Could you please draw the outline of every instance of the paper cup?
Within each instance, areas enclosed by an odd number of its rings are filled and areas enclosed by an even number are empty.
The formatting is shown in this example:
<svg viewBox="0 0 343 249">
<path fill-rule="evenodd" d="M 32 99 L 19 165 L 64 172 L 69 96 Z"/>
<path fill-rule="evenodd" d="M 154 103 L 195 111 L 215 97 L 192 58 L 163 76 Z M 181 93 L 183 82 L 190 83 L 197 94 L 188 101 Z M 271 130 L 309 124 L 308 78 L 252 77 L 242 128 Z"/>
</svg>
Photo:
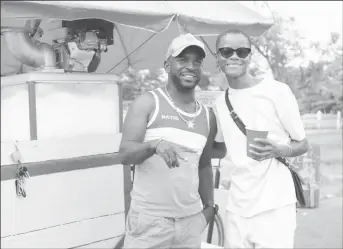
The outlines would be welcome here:
<svg viewBox="0 0 343 249">
<path fill-rule="evenodd" d="M 269 131 L 259 131 L 246 129 L 247 143 L 247 156 L 251 158 L 253 157 L 251 153 L 249 151 L 249 145 L 252 144 L 259 146 L 257 145 L 261 145 L 253 140 L 256 138 L 260 138 L 264 139 L 267 138 L 268 132 Z"/>
</svg>

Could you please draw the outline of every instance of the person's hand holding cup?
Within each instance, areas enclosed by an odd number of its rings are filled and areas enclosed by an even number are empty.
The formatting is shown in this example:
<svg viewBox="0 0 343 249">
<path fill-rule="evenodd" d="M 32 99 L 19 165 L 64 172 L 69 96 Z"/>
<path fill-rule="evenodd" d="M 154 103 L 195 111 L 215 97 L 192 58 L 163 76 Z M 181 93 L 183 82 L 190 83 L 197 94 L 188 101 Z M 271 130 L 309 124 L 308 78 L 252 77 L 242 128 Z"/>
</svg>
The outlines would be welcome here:
<svg viewBox="0 0 343 249">
<path fill-rule="evenodd" d="M 247 127 L 246 131 L 247 143 L 247 156 L 253 159 L 258 160 L 261 158 L 260 151 L 261 153 L 261 148 L 259 147 L 264 147 L 264 146 L 257 142 L 255 139 L 266 139 L 268 135 L 268 131 L 256 130 L 248 129 Z"/>
<path fill-rule="evenodd" d="M 253 159 L 258 161 L 262 161 L 267 159 L 279 157 L 284 157 L 289 155 L 289 149 L 287 145 L 283 144 L 279 144 L 267 138 L 268 134 L 268 131 L 258 131 L 254 130 L 246 129 L 247 139 L 247 156 Z"/>
</svg>

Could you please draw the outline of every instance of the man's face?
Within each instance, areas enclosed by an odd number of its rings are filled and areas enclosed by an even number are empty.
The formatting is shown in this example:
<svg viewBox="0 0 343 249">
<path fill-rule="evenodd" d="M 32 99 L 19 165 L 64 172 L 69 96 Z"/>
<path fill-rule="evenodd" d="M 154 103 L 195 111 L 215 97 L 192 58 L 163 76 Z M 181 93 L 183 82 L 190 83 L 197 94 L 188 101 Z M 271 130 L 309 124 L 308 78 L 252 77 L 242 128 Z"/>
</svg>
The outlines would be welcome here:
<svg viewBox="0 0 343 249">
<path fill-rule="evenodd" d="M 165 63 L 165 69 L 172 81 L 179 90 L 190 90 L 194 89 L 199 82 L 201 78 L 202 72 L 202 68 L 203 56 L 200 48 L 194 46 L 190 46 L 182 51 L 177 57 L 170 57 Z"/>
<path fill-rule="evenodd" d="M 251 56 L 251 47 L 248 39 L 244 35 L 240 34 L 236 34 L 228 34 L 222 37 L 218 43 L 217 52 L 217 61 L 219 66 L 224 73 L 228 76 L 233 78 L 237 78 L 245 74 L 247 71 Z M 232 51 L 238 49 L 238 51 Z"/>
</svg>

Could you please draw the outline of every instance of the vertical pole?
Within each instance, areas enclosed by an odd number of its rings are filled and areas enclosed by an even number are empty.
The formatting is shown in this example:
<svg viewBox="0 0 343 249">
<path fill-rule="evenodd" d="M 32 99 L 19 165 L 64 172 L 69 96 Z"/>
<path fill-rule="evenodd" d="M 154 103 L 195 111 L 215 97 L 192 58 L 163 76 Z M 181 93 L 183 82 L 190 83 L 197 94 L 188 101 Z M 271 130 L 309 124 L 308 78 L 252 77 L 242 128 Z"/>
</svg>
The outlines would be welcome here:
<svg viewBox="0 0 343 249">
<path fill-rule="evenodd" d="M 210 221 L 208 227 L 207 239 L 207 243 L 210 244 L 211 244 L 213 235 L 214 223 L 214 218 L 211 220 Z M 215 178 L 214 183 L 214 187 L 215 189 L 219 189 L 220 181 L 220 169 L 219 171 L 220 166 L 220 162 L 219 160 L 219 165 L 216 166 Z"/>
<path fill-rule="evenodd" d="M 30 81 L 28 83 L 28 90 L 29 114 L 30 132 L 30 140 L 37 140 L 37 121 L 36 102 L 36 87 L 35 82 L 31 81 Z"/>
<path fill-rule="evenodd" d="M 118 93 L 119 109 L 119 130 L 120 134 L 122 132 L 123 124 L 123 93 L 122 84 L 117 84 L 118 88 Z"/>
<path fill-rule="evenodd" d="M 317 121 L 317 129 L 321 129 L 321 124 L 322 116 L 322 112 L 319 110 L 318 110 L 316 115 Z"/>
<path fill-rule="evenodd" d="M 319 207 L 320 197 L 320 178 L 321 174 L 320 171 L 321 153 L 321 149 L 320 145 L 316 144 L 314 144 L 312 145 L 313 151 L 313 157 L 315 173 L 315 179 L 316 193 L 314 199 L 315 197 L 315 202 L 314 207 L 318 208 Z"/>
<path fill-rule="evenodd" d="M 340 129 L 342 120 L 340 119 L 342 119 L 341 116 L 341 111 L 338 111 L 336 115 L 336 129 L 339 130 Z"/>
<path fill-rule="evenodd" d="M 215 177 L 214 188 L 219 189 L 220 181 L 220 171 L 218 167 L 216 170 Z"/>
</svg>

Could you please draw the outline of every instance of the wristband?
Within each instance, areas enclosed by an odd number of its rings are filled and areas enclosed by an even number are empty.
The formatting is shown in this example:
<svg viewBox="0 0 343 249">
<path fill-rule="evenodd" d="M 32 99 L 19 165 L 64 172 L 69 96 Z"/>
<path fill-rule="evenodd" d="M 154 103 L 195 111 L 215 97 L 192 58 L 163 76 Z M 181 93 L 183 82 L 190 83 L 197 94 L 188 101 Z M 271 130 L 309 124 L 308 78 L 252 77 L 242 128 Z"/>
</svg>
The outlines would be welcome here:
<svg viewBox="0 0 343 249">
<path fill-rule="evenodd" d="M 216 204 L 211 205 L 207 204 L 204 206 L 204 209 L 208 207 L 210 207 L 214 209 L 214 214 L 217 214 L 219 209 L 219 206 Z"/>
<path fill-rule="evenodd" d="M 163 141 L 163 139 L 161 137 L 157 142 L 154 148 L 155 152 L 156 152 L 157 147 L 159 143 Z"/>
</svg>

